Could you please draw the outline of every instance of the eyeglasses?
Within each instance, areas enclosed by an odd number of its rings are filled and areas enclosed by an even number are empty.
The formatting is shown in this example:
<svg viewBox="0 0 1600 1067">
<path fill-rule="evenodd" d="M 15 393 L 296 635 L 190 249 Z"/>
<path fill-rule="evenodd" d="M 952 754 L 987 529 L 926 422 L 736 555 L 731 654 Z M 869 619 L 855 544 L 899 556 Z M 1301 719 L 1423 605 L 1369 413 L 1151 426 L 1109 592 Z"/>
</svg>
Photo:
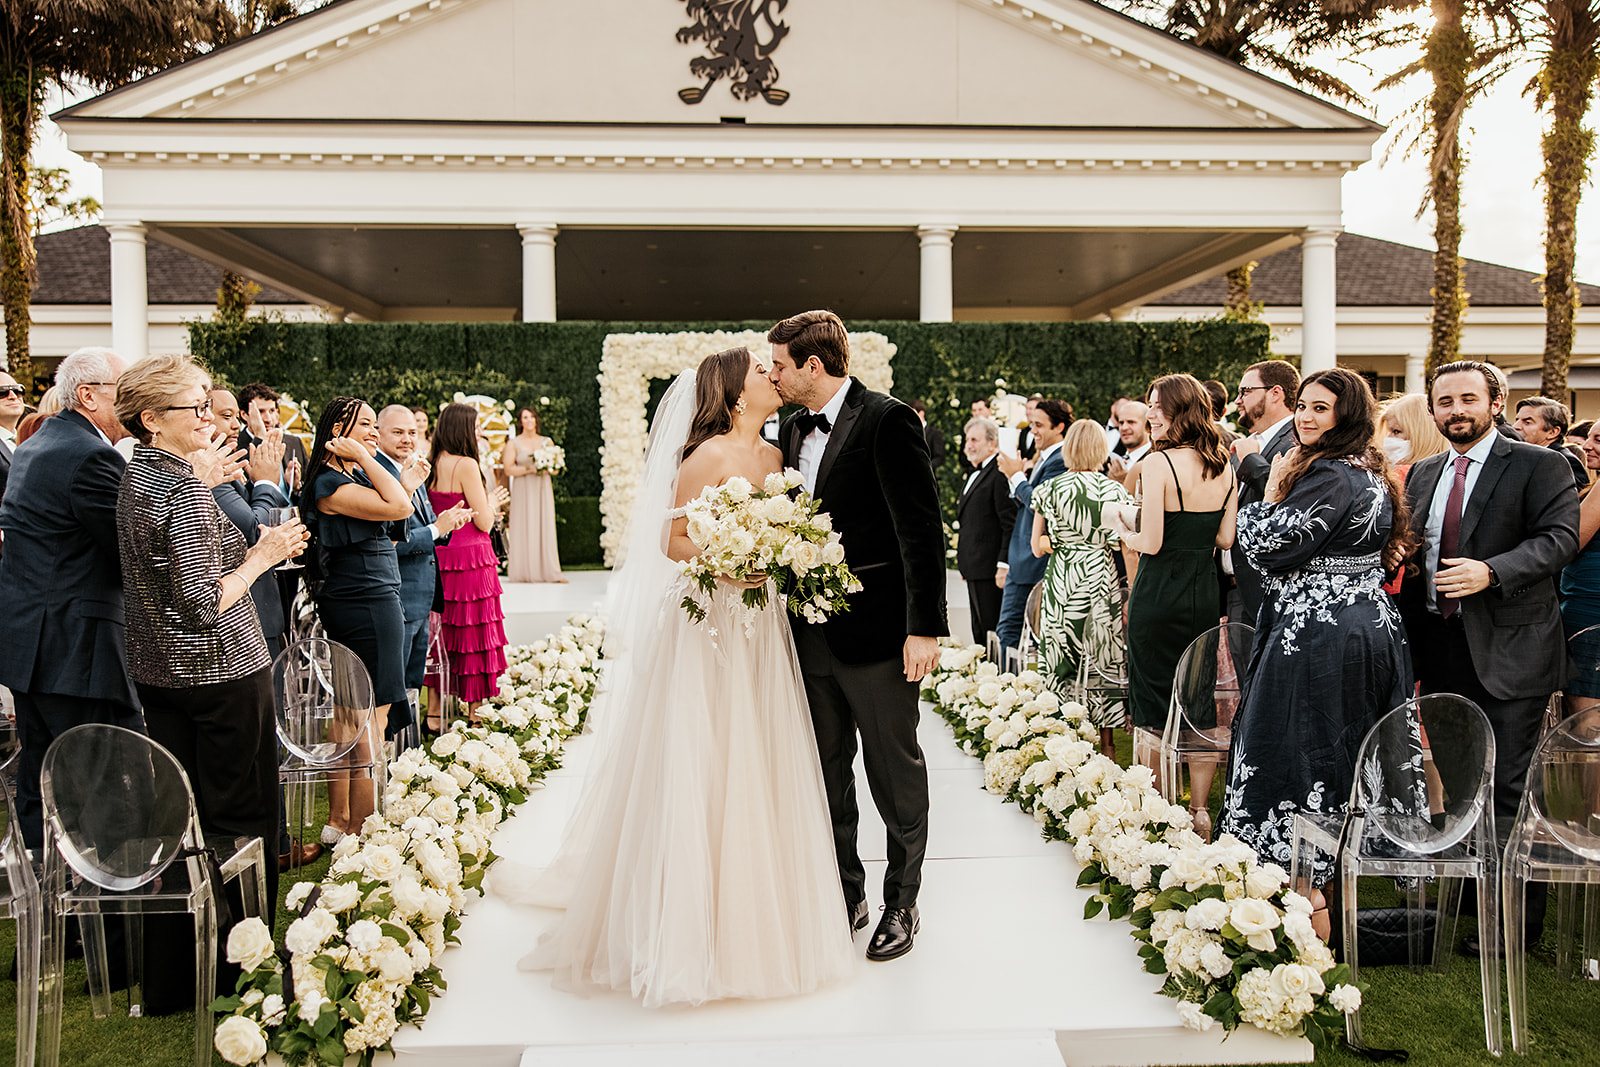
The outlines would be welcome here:
<svg viewBox="0 0 1600 1067">
<path fill-rule="evenodd" d="M 197 419 L 203 419 L 206 414 L 212 411 L 213 404 L 210 398 L 193 405 L 184 405 L 168 406 L 161 410 L 168 411 L 192 411 Z"/>
<path fill-rule="evenodd" d="M 9 385 L 0 385 L 0 396 L 12 396 L 21 397 L 24 393 L 24 387 L 19 384 L 13 384 Z"/>
<path fill-rule="evenodd" d="M 1237 397 L 1240 399 L 1244 398 L 1247 394 L 1254 391 L 1268 389 L 1269 387 L 1262 385 L 1256 386 L 1240 386 L 1238 390 Z"/>
</svg>

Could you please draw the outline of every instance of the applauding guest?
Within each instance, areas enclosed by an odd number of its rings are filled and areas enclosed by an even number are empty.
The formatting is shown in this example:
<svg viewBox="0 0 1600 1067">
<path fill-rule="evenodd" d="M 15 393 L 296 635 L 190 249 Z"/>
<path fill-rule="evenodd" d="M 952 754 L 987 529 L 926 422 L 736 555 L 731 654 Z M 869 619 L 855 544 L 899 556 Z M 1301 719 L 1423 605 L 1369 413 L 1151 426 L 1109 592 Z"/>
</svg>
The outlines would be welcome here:
<svg viewBox="0 0 1600 1067">
<path fill-rule="evenodd" d="M 390 705 L 405 702 L 405 628 L 395 541 L 405 537 L 403 522 L 411 513 L 410 495 L 426 475 L 427 465 L 412 459 L 397 480 L 375 457 L 377 445 L 376 418 L 370 406 L 358 399 L 340 396 L 329 402 L 321 417 L 305 477 L 300 514 L 316 535 L 323 582 L 316 594 L 317 610 L 329 638 L 352 649 L 371 675 L 377 723 L 385 722 Z M 334 845 L 343 834 L 356 831 L 375 807 L 371 780 L 346 778 L 329 781 L 329 816 L 322 843 Z M 371 761 L 378 742 L 375 730 L 359 740 L 350 755 L 354 765 Z"/>
<path fill-rule="evenodd" d="M 258 382 L 245 385 L 238 393 L 241 419 L 246 423 L 239 433 L 239 447 L 247 449 L 269 437 L 281 440 L 284 449 L 279 478 L 280 487 L 287 496 L 295 496 L 300 492 L 301 478 L 308 466 L 306 448 L 299 438 L 291 434 L 285 434 L 280 425 L 280 395 L 267 385 Z"/>
<path fill-rule="evenodd" d="M 1037 401 L 1029 423 L 1038 452 L 1030 472 L 1024 472 L 1021 458 L 1002 455 L 995 461 L 1008 480 L 1009 492 L 1019 507 L 1006 558 L 1009 563 L 997 632 L 1004 647 L 1018 647 L 1027 601 L 1033 587 L 1044 577 L 1044 561 L 1034 556 L 1031 536 L 1034 517 L 1031 501 L 1035 487 L 1066 471 L 1060 452 L 1061 441 L 1071 421 L 1070 407 L 1055 398 Z"/>
<path fill-rule="evenodd" d="M 1007 481 L 995 463 L 998 452 L 998 426 L 991 418 L 973 418 L 966 424 L 964 454 L 975 469 L 967 478 L 958 503 L 957 518 L 960 533 L 957 545 L 957 568 L 968 588 L 973 640 L 980 645 L 986 642 L 988 633 L 997 627 L 1008 566 L 1006 558 L 1018 507 L 1011 498 Z"/>
<path fill-rule="evenodd" d="M 218 505 L 251 545 L 255 544 L 263 527 L 274 525 L 274 510 L 290 505 L 276 482 L 282 463 L 283 447 L 280 441 L 266 440 L 250 448 L 243 478 L 230 479 L 210 490 Z M 251 598 L 260 621 L 270 657 L 275 658 L 283 647 L 288 628 L 288 618 L 275 568 L 252 583 Z M 213 388 L 209 391 L 215 428 L 229 453 L 235 450 L 242 423 L 236 399 L 227 389 Z"/>
<path fill-rule="evenodd" d="M 561 575 L 556 532 L 555 504 L 551 473 L 537 469 L 534 463 L 534 452 L 553 443 L 551 439 L 542 435 L 538 413 L 524 406 L 517 411 L 518 434 L 506 441 L 501 458 L 504 473 L 510 481 L 511 501 L 508 546 L 508 579 L 513 582 L 566 582 Z"/>
</svg>

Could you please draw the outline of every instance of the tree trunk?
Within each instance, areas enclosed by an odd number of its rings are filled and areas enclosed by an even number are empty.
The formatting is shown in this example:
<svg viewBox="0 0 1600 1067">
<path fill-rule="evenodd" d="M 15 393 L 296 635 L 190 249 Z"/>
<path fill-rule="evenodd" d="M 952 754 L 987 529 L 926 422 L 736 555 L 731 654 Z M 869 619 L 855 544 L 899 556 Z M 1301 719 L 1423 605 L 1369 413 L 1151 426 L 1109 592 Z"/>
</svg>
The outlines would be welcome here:
<svg viewBox="0 0 1600 1067">
<path fill-rule="evenodd" d="M 33 371 L 29 347 L 31 289 L 37 277 L 29 200 L 29 168 L 38 110 L 42 102 L 42 86 L 36 83 L 28 68 L 0 72 L 0 238 L 0 303 L 4 310 L 7 361 L 11 375 L 32 395 Z"/>
<path fill-rule="evenodd" d="M 1459 359 L 1461 322 L 1468 302 L 1459 250 L 1461 235 L 1459 178 L 1464 159 L 1459 133 L 1466 102 L 1466 85 L 1474 45 L 1464 25 L 1462 0 L 1432 0 L 1435 25 L 1427 43 L 1424 64 L 1432 75 L 1433 89 L 1429 102 L 1431 158 L 1431 199 L 1435 213 L 1435 240 L 1432 330 L 1427 369 L 1430 376 L 1438 366 Z"/>
<path fill-rule="evenodd" d="M 1253 319 L 1254 310 L 1251 299 L 1252 271 L 1258 264 L 1253 261 L 1226 272 L 1227 289 L 1224 304 L 1224 316 L 1230 319 L 1245 320 Z"/>
<path fill-rule="evenodd" d="M 1594 146 L 1594 131 L 1582 125 L 1600 68 L 1596 53 L 1597 31 L 1586 1 L 1548 0 L 1548 53 L 1540 76 L 1543 99 L 1550 112 L 1550 124 L 1542 139 L 1546 196 L 1546 267 L 1543 289 L 1546 325 L 1540 394 L 1563 401 L 1568 393 L 1567 379 L 1573 341 L 1575 310 L 1579 301 L 1575 270 L 1577 212 Z"/>
</svg>

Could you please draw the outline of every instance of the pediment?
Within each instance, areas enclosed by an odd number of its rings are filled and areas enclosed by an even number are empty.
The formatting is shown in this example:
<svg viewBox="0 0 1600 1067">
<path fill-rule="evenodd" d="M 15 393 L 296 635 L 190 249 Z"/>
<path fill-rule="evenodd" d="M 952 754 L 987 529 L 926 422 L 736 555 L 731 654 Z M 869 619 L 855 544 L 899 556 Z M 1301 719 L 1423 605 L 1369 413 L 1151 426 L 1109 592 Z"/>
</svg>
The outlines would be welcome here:
<svg viewBox="0 0 1600 1067">
<path fill-rule="evenodd" d="M 689 72 L 691 59 L 708 51 L 702 42 L 679 43 L 676 32 L 691 21 L 682 0 L 639 0 L 623 5 L 565 0 L 343 0 L 254 37 L 76 106 L 60 117 L 298 122 L 324 120 L 611 124 L 676 124 L 741 119 L 749 123 L 828 126 L 1055 127 L 1110 129 L 1374 129 L 1370 121 L 1251 72 L 1085 0 L 791 0 L 777 17 L 790 30 L 774 53 L 779 93 L 737 100 L 725 80 L 711 83 L 699 104 L 686 104 L 679 92 L 705 84 Z"/>
</svg>

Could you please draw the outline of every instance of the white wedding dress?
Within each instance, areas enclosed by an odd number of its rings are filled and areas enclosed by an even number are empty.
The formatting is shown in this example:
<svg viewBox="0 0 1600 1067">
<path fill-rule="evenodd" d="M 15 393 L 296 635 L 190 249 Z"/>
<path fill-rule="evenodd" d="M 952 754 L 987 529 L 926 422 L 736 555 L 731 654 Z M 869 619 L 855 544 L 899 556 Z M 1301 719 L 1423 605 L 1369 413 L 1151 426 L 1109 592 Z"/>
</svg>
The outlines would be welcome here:
<svg viewBox="0 0 1600 1067">
<path fill-rule="evenodd" d="M 576 991 L 622 989 L 650 1006 L 731 998 L 772 998 L 807 992 L 851 973 L 854 957 L 818 757 L 789 623 L 775 594 L 763 610 L 744 607 L 738 588 L 719 586 L 701 623 L 691 623 L 678 604 L 690 587 L 661 549 L 675 485 L 676 462 L 693 402 L 693 373 L 676 382 L 658 410 L 625 563 L 614 575 L 608 650 L 614 652 L 605 694 L 596 702 L 600 755 L 552 868 L 524 892 L 493 879 L 496 893 L 565 907 L 565 913 L 522 964 L 525 969 L 554 971 L 556 987 Z"/>
</svg>

